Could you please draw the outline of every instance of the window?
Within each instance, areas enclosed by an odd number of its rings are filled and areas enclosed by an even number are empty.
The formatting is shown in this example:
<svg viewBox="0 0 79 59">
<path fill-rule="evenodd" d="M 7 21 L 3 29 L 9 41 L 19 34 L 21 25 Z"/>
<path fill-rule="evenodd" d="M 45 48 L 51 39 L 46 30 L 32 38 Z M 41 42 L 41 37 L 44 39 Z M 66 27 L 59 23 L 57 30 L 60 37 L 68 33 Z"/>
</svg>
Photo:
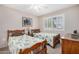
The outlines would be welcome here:
<svg viewBox="0 0 79 59">
<path fill-rule="evenodd" d="M 55 29 L 64 30 L 64 15 L 62 14 L 63 15 L 54 16 L 46 18 L 44 18 L 44 29 L 47 29 L 45 30 L 50 29 L 50 30 Z"/>
</svg>

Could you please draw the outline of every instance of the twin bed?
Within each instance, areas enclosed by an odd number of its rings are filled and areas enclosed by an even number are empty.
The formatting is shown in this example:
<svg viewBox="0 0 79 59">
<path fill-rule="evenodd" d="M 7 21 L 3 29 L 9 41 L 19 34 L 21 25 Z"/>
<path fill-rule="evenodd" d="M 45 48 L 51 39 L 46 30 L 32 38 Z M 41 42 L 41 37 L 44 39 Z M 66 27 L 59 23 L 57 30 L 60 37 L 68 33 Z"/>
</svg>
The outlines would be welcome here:
<svg viewBox="0 0 79 59">
<path fill-rule="evenodd" d="M 31 30 L 32 32 L 32 36 L 38 38 L 42 39 L 46 39 L 47 40 L 47 44 L 53 48 L 55 48 L 55 47 L 60 41 L 60 34 L 52 33 L 40 32 L 40 29 L 35 29 Z"/>
<path fill-rule="evenodd" d="M 39 53 L 44 54 L 48 53 L 47 52 L 47 48 L 46 45 L 47 41 L 45 40 L 41 40 L 43 39 L 36 38 L 26 35 L 24 30 L 8 30 L 8 42 L 9 50 L 11 54 L 30 54 L 28 53 L 33 54 L 41 54 Z"/>
<path fill-rule="evenodd" d="M 8 46 L 9 46 L 9 49 L 11 54 L 12 53 L 12 54 L 46 54 L 47 53 L 47 43 L 53 47 L 55 47 L 57 43 L 58 44 L 59 42 L 60 35 L 59 34 L 58 35 L 55 34 L 54 36 L 52 33 L 51 35 L 49 33 L 47 34 L 47 33 L 37 33 L 38 31 L 36 31 L 36 29 L 35 30 L 32 30 L 33 37 L 25 34 L 25 31 L 24 30 L 8 30 Z M 36 32 L 35 31 L 36 31 Z M 40 32 L 40 31 L 39 31 Z M 40 36 L 41 35 L 41 36 Z"/>
</svg>

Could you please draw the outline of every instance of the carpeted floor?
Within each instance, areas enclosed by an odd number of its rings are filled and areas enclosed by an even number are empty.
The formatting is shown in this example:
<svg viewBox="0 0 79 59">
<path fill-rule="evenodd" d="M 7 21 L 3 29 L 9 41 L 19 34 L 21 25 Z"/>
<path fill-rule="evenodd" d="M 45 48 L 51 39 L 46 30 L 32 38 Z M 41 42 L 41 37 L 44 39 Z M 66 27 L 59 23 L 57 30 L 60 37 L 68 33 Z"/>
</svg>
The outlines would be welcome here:
<svg viewBox="0 0 79 59">
<path fill-rule="evenodd" d="M 51 48 L 50 46 L 47 46 L 47 50 L 48 54 L 61 54 L 61 50 L 60 45 L 59 43 L 55 48 Z"/>
<path fill-rule="evenodd" d="M 8 47 L 3 47 L 5 48 L 0 48 L 0 54 L 9 54 L 9 50 Z"/>
<path fill-rule="evenodd" d="M 55 48 L 51 48 L 51 47 L 47 45 L 47 53 L 50 54 L 60 54 L 61 53 L 60 49 L 61 51 L 60 47 L 60 44 L 58 44 Z M 8 47 L 7 47 L 0 49 L 0 54 L 9 54 L 9 50 Z"/>
</svg>

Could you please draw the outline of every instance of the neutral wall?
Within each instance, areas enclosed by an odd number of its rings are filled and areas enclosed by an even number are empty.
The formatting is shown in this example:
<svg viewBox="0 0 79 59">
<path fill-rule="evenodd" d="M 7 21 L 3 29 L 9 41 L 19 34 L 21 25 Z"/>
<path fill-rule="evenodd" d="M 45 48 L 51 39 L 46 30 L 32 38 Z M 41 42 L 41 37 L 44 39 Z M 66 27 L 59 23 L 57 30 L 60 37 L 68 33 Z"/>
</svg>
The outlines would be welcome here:
<svg viewBox="0 0 79 59">
<path fill-rule="evenodd" d="M 7 36 L 7 31 L 8 29 L 12 29 L 17 28 L 22 29 L 22 16 L 29 17 L 31 17 L 33 20 L 33 24 L 32 28 L 38 28 L 38 20 L 36 19 L 39 19 L 35 16 L 30 15 L 26 13 L 21 12 L 17 10 L 11 9 L 7 7 L 0 5 L 0 48 L 3 47 L 5 47 L 7 44 L 7 38 L 6 40 Z"/>
<path fill-rule="evenodd" d="M 39 26 L 41 29 L 41 31 L 50 32 L 54 32 L 61 33 L 61 35 L 65 34 L 66 33 L 72 33 L 73 31 L 73 30 L 77 29 L 79 32 L 79 5 L 78 5 L 76 6 L 75 6 L 68 8 L 57 11 L 44 15 L 39 17 Z M 46 31 L 44 30 L 42 24 L 43 26 L 43 21 L 42 23 L 43 19 L 43 18 L 51 16 L 60 15 L 60 14 L 64 14 L 65 20 L 65 27 L 64 31 L 54 30 L 52 28 L 52 31 Z"/>
</svg>

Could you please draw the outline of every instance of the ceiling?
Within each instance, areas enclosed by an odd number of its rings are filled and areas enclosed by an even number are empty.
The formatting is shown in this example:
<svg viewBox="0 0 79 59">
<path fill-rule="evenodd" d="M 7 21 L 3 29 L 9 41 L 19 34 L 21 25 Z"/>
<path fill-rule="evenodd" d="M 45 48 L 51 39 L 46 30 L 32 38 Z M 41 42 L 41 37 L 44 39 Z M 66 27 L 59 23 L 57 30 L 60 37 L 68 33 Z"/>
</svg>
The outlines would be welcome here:
<svg viewBox="0 0 79 59">
<path fill-rule="evenodd" d="M 23 12 L 28 13 L 35 16 L 39 16 L 53 12 L 54 12 L 61 9 L 70 7 L 76 5 L 74 4 L 5 4 L 4 6 L 11 8 L 16 9 Z"/>
</svg>

